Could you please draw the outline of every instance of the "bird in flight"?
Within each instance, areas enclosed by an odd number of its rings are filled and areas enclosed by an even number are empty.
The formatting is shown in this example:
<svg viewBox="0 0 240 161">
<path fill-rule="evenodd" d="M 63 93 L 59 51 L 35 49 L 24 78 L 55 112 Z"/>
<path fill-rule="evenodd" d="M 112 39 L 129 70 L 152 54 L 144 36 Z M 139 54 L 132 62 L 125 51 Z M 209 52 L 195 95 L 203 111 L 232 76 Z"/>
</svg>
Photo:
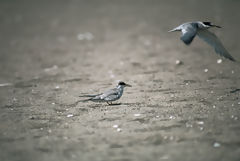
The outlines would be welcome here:
<svg viewBox="0 0 240 161">
<path fill-rule="evenodd" d="M 180 31 L 182 32 L 182 34 L 180 38 L 186 45 L 190 45 L 196 35 L 198 36 L 207 43 L 215 49 L 215 52 L 221 56 L 226 58 L 232 61 L 236 61 L 229 53 L 225 48 L 217 36 L 213 33 L 208 30 L 208 29 L 212 27 L 221 28 L 220 26 L 215 25 L 210 22 L 205 22 L 197 21 L 195 22 L 190 22 L 184 23 L 177 27 L 169 31 L 169 32 Z"/>
<path fill-rule="evenodd" d="M 108 90 L 102 93 L 94 95 L 83 95 L 78 97 L 89 97 L 88 99 L 84 100 L 81 101 L 84 102 L 89 101 L 98 102 L 105 102 L 109 105 L 112 105 L 112 102 L 117 100 L 120 99 L 123 93 L 125 87 L 131 87 L 131 85 L 125 83 L 121 81 L 120 81 L 115 88 L 111 89 Z"/>
</svg>

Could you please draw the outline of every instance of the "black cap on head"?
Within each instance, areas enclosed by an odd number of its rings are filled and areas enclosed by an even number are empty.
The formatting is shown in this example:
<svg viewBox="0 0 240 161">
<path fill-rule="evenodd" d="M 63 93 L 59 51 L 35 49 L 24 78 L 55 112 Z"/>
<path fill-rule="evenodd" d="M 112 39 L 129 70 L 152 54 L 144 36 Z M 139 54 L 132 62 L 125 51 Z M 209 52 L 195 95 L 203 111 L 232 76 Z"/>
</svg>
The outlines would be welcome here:
<svg viewBox="0 0 240 161">
<path fill-rule="evenodd" d="M 118 86 L 127 87 L 133 87 L 131 85 L 124 83 L 126 82 L 120 81 L 118 84 Z"/>
<path fill-rule="evenodd" d="M 210 22 L 203 22 L 203 24 L 208 26 L 212 26 L 212 23 Z"/>
<path fill-rule="evenodd" d="M 127 84 L 122 81 L 121 81 L 117 84 L 120 85 L 125 85 Z"/>
<path fill-rule="evenodd" d="M 203 22 L 203 24 L 208 26 L 213 27 L 222 28 L 219 26 L 215 25 L 210 22 Z"/>
</svg>

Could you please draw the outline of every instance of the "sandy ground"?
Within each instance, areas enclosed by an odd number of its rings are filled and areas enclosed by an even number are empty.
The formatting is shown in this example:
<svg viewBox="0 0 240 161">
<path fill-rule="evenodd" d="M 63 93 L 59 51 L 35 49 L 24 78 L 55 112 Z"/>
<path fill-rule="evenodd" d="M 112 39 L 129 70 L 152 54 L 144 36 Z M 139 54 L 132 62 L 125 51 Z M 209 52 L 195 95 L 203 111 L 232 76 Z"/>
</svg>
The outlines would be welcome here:
<svg viewBox="0 0 240 161">
<path fill-rule="evenodd" d="M 0 145 L 0 161 L 68 161 L 72 160 L 81 161 L 146 161 L 150 160 L 185 161 L 240 161 L 240 91 L 235 90 L 240 88 L 240 69 L 238 65 L 224 59 L 219 65 L 217 61 L 220 57 L 215 54 L 213 49 L 197 38 L 190 47 L 185 45 L 179 40 L 180 33 L 168 33 L 167 31 L 183 22 L 197 20 L 210 20 L 224 28 L 211 30 L 218 35 L 229 51 L 236 59 L 240 60 L 239 49 L 240 35 L 238 31 L 240 27 L 239 12 L 240 2 L 235 0 L 229 1 L 189 1 L 171 0 L 167 1 L 149 0 L 94 0 L 84 1 L 72 0 L 38 1 L 32 0 L 16 1 L 0 0 L 0 80 Z M 79 102 L 79 95 L 86 93 L 94 94 L 115 86 L 118 80 L 124 81 L 134 86 L 126 89 L 122 98 L 118 101 L 122 105 L 114 106 L 108 106 L 104 104 L 88 102 Z M 184 63 L 180 65 L 174 64 L 176 60 L 180 60 Z M 11 83 L 5 87 L 2 83 Z M 118 125 L 118 129 L 112 126 Z"/>
</svg>

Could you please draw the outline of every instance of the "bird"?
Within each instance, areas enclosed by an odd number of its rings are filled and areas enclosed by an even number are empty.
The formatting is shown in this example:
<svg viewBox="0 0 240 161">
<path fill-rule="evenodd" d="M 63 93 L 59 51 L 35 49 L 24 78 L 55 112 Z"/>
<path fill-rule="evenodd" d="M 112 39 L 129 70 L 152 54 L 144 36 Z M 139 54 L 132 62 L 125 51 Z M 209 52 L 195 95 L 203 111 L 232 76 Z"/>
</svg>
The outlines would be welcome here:
<svg viewBox="0 0 240 161">
<path fill-rule="evenodd" d="M 220 28 L 221 28 L 220 26 L 212 24 L 211 22 L 207 22 L 198 21 L 194 22 L 188 22 L 184 23 L 173 29 L 167 32 L 181 31 L 182 33 L 182 34 L 180 38 L 186 45 L 190 45 L 196 35 L 207 43 L 214 48 L 216 53 L 223 57 L 232 61 L 236 62 L 236 61 L 229 53 L 225 48 L 222 43 L 216 35 L 208 30 L 208 29 L 213 27 Z"/>
<path fill-rule="evenodd" d="M 124 83 L 126 82 L 120 81 L 119 81 L 116 87 L 112 89 L 110 89 L 102 93 L 93 95 L 83 95 L 78 97 L 90 97 L 87 99 L 81 101 L 84 102 L 89 101 L 98 102 L 105 102 L 109 105 L 112 105 L 112 102 L 117 100 L 120 99 L 123 94 L 124 88 L 127 87 L 132 87 L 131 85 Z"/>
</svg>

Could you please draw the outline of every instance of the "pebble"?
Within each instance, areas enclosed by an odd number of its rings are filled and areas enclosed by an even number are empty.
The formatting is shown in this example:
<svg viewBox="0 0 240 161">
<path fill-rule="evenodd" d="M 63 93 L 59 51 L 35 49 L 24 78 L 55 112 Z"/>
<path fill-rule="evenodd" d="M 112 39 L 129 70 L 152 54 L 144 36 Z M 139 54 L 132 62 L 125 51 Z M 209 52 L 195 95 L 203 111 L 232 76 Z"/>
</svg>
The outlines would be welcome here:
<svg viewBox="0 0 240 161">
<path fill-rule="evenodd" d="M 176 60 L 175 63 L 177 65 L 182 65 L 184 63 L 182 61 L 178 60 Z"/>
<path fill-rule="evenodd" d="M 68 114 L 67 117 L 70 118 L 68 117 L 73 117 L 73 114 Z"/>
<path fill-rule="evenodd" d="M 121 132 L 123 130 L 121 128 L 117 128 L 117 132 Z"/>
<path fill-rule="evenodd" d="M 202 125 L 205 123 L 202 121 L 198 121 L 197 124 Z"/>
<path fill-rule="evenodd" d="M 175 119 L 175 117 L 171 115 L 170 117 L 169 115 L 169 119 Z"/>
<path fill-rule="evenodd" d="M 213 147 L 217 148 L 221 146 L 221 144 L 217 142 L 216 141 L 213 145 Z"/>
<path fill-rule="evenodd" d="M 218 64 L 222 63 L 222 59 L 218 59 L 217 62 Z"/>
<path fill-rule="evenodd" d="M 142 114 L 134 114 L 135 117 L 138 117 Z"/>
<path fill-rule="evenodd" d="M 80 40 L 89 40 L 89 41 L 93 39 L 94 37 L 92 33 L 88 32 L 84 33 L 81 33 L 77 35 L 77 39 Z"/>
</svg>

